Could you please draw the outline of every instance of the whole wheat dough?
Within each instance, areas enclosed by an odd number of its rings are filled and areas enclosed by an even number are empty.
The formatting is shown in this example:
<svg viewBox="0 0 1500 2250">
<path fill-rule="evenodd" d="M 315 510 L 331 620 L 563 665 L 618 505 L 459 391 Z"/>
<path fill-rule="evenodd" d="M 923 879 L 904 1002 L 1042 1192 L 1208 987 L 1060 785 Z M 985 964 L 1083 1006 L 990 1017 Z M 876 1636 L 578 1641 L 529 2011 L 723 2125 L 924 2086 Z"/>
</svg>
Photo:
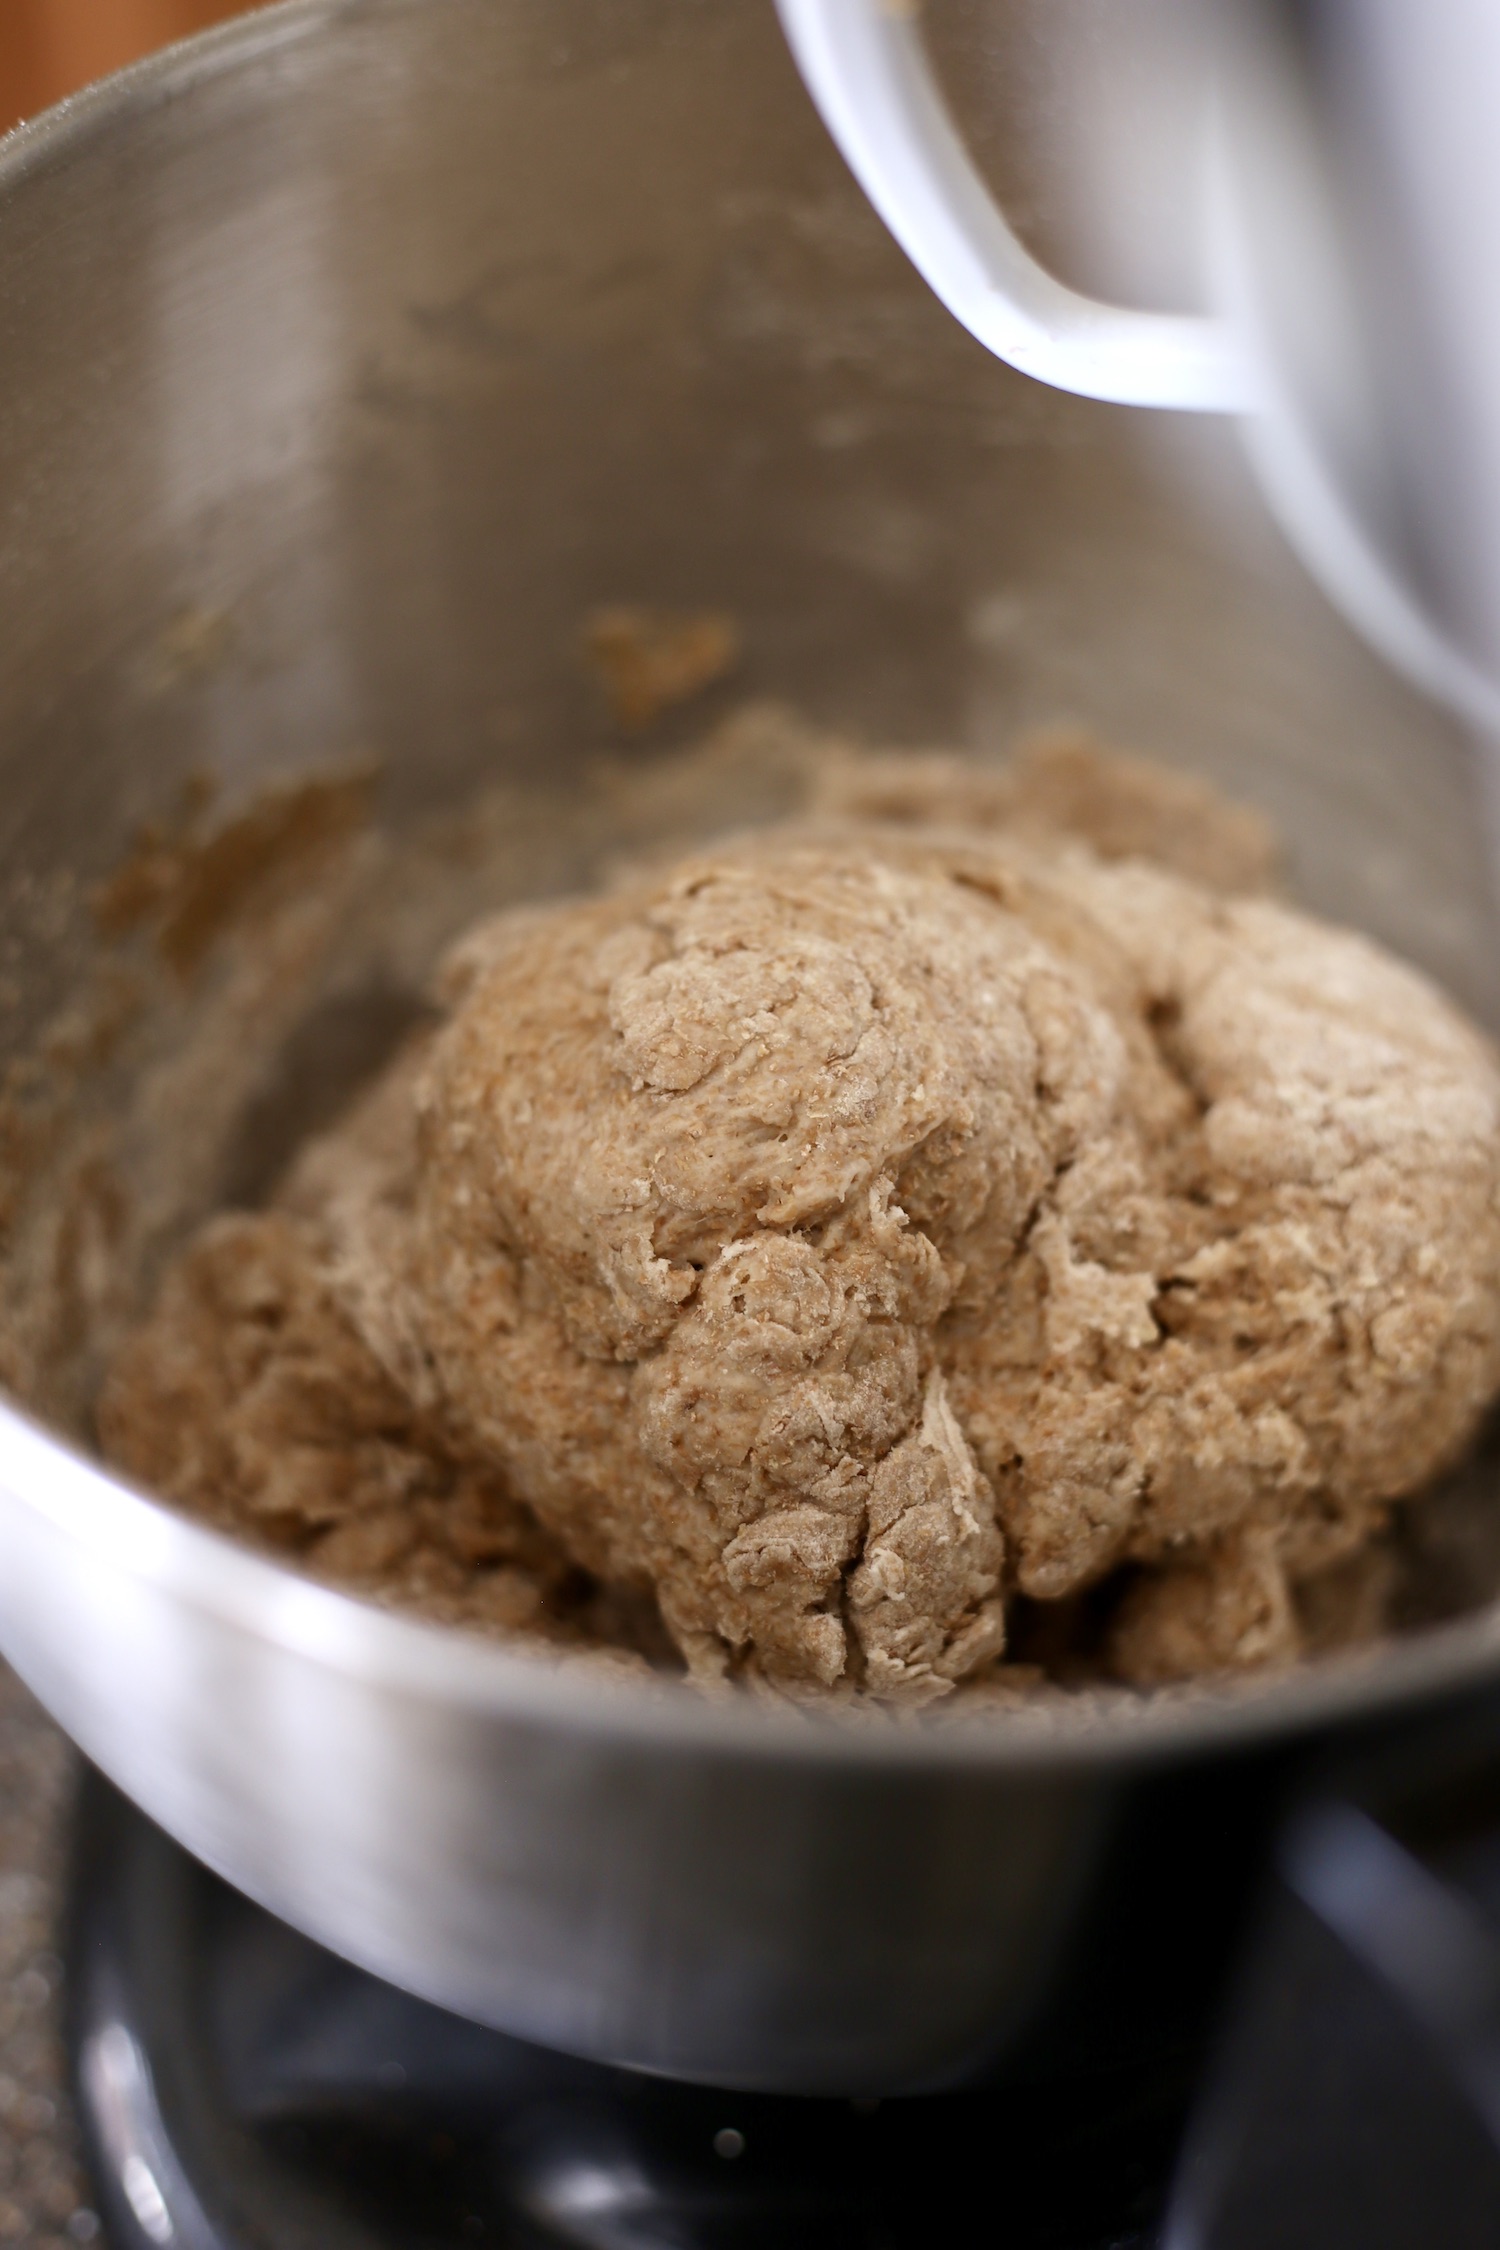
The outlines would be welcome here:
<svg viewBox="0 0 1500 2250">
<path fill-rule="evenodd" d="M 1350 1567 L 1398 1497 L 1416 1492 L 1465 1447 L 1500 1382 L 1500 1074 L 1488 1044 L 1429 983 L 1369 942 L 1242 889 L 1265 874 L 1258 832 L 1182 797 L 1202 834 L 1151 862 L 1132 823 L 1068 816 L 1016 786 L 944 828 L 962 780 L 951 763 L 903 759 L 832 779 L 818 821 L 725 844 L 596 898 L 503 916 L 470 934 L 443 973 L 447 1021 L 300 1161 L 272 1212 L 217 1221 L 190 1250 L 109 1382 L 99 1421 L 111 1457 L 186 1506 L 304 1552 L 315 1569 L 459 1621 L 641 1646 L 647 1594 L 695 1676 L 922 1704 L 995 1672 L 1011 1607 L 1109 1593 L 1104 1662 L 1140 1684 L 1289 1658 L 1299 1649 L 1298 1588 Z M 1098 766 L 1121 805 L 1141 796 Z"/>
</svg>

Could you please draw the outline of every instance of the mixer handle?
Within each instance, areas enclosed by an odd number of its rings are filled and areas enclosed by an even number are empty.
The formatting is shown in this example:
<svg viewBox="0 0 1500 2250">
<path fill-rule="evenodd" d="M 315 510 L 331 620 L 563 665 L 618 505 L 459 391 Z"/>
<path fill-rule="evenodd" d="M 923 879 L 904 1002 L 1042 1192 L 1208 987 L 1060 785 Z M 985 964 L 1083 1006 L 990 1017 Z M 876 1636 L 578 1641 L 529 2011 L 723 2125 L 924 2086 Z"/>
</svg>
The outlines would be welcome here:
<svg viewBox="0 0 1500 2250">
<path fill-rule="evenodd" d="M 929 66 L 919 27 L 919 0 L 775 0 L 781 21 L 804 80 L 859 184 L 936 294 L 983 345 L 1031 377 L 1085 396 L 1134 406 L 1242 413 L 1251 455 L 1270 508 L 1305 564 L 1356 627 L 1399 671 L 1489 736 L 1500 740 L 1500 688 L 1432 613 L 1404 558 L 1343 473 L 1342 455 L 1288 365 L 1248 244 L 1230 151 L 1233 119 L 1221 115 L 1205 148 L 1204 186 L 1217 286 L 1232 316 L 1224 319 L 1136 311 L 1095 301 L 1068 288 L 1038 264 L 1011 230 L 965 148 Z M 1280 148 L 1284 116 L 1268 145 Z"/>
<path fill-rule="evenodd" d="M 1247 410 L 1251 381 L 1231 330 L 1217 319 L 1134 311 L 1093 300 L 1061 284 L 1030 255 L 1003 217 L 960 139 L 929 66 L 920 35 L 916 0 L 776 0 L 780 18 L 799 68 L 832 136 L 871 202 L 940 299 L 978 340 L 1014 367 L 1053 386 L 1092 398 L 1139 406 L 1225 412 Z"/>
</svg>

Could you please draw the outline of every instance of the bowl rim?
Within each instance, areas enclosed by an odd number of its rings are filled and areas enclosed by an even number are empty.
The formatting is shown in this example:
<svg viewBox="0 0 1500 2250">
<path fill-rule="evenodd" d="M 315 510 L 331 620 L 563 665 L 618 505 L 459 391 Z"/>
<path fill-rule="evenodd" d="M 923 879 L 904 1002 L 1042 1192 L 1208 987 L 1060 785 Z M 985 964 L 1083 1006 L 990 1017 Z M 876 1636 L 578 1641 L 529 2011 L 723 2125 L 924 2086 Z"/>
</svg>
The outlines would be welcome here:
<svg viewBox="0 0 1500 2250">
<path fill-rule="evenodd" d="M 204 83 L 332 26 L 338 18 L 370 13 L 368 0 L 263 0 L 243 13 L 167 44 L 83 87 L 0 134 L 0 197 L 12 192 L 25 180 L 69 159 L 79 144 L 89 142 L 120 115 L 143 115 Z M 377 5 L 406 7 L 412 0 L 377 0 Z"/>
<path fill-rule="evenodd" d="M 773 1705 L 737 1692 L 709 1697 L 673 1678 L 600 1677 L 579 1665 L 406 1616 L 319 1583 L 294 1567 L 196 1522 L 115 1475 L 16 1407 L 0 1403 L 0 1492 L 101 1565 L 191 1612 L 301 1662 L 490 1723 L 515 1723 L 695 1756 L 857 1768 L 1082 1773 L 1267 1748 L 1301 1735 L 1382 1717 L 1409 1718 L 1423 1703 L 1490 1683 L 1500 1665 L 1500 1606 L 1361 1652 L 1306 1662 L 1279 1674 L 1140 1693 L 1119 1687 L 1076 1698 L 1061 1690 L 1009 1708 L 932 1718 Z"/>
<path fill-rule="evenodd" d="M 1084 1772 L 1263 1749 L 1313 1732 L 1411 1716 L 1425 1703 L 1494 1685 L 1500 1672 L 1500 1603 L 1360 1653 L 1310 1660 L 1277 1675 L 1141 1694 L 1122 1688 L 1071 1700 L 1064 1692 L 1015 1707 L 932 1721 L 859 1722 L 801 1707 L 777 1707 L 736 1694 L 711 1699 L 674 1681 L 602 1679 L 469 1633 L 408 1618 L 318 1584 L 290 1566 L 205 1527 L 111 1473 L 20 1408 L 0 1400 L 0 1492 L 71 1541 L 196 1613 L 355 1680 L 364 1678 L 496 1723 L 512 1721 L 695 1755 L 852 1767 Z M 156 51 L 0 136 L 0 201 L 93 143 L 122 118 L 134 118 L 295 43 L 381 13 L 418 9 L 431 0 L 277 0 Z"/>
</svg>

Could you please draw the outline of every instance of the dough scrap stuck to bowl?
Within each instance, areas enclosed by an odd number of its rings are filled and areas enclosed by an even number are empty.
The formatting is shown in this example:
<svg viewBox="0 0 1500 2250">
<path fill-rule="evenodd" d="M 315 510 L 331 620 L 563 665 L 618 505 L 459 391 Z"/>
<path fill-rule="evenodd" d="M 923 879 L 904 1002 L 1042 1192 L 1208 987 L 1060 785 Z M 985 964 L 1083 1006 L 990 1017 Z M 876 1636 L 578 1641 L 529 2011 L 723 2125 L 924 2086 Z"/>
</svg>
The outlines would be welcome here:
<svg viewBox="0 0 1500 2250">
<path fill-rule="evenodd" d="M 453 949 L 440 986 L 448 1017 L 295 1165 L 272 1210 L 210 1226 L 118 1361 L 99 1409 L 103 1445 L 119 1465 L 212 1521 L 279 1537 L 317 1569 L 456 1620 L 556 1638 L 595 1629 L 649 1654 L 649 1598 L 696 1679 L 921 1706 L 996 1677 L 1017 1596 L 1034 1612 L 1096 1590 L 1094 1663 L 1139 1684 L 1286 1661 L 1302 1646 L 1298 1594 L 1370 1546 L 1395 1500 L 1416 1493 L 1467 1447 L 1500 1382 L 1500 1075 L 1489 1044 L 1430 983 L 1368 942 L 1261 894 L 1272 860 L 1264 824 L 1192 784 L 1064 742 L 997 776 L 935 757 L 830 764 L 812 818 L 704 850 L 598 897 L 496 917 Z M 263 1267 L 294 1274 L 299 1311 L 274 1322 L 247 1277 Z M 459 1524 L 483 1520 L 482 1554 L 466 1575 Z"/>
</svg>

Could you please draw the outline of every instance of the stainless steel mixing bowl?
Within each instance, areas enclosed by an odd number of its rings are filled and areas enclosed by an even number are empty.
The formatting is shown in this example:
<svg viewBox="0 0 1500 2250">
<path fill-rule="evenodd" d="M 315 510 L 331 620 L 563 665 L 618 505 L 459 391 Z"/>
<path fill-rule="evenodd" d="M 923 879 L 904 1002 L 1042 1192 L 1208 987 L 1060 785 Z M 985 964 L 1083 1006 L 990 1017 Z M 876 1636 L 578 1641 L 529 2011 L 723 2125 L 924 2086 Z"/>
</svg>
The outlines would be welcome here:
<svg viewBox="0 0 1500 2250">
<path fill-rule="evenodd" d="M 19 1054 L 78 974 L 86 886 L 204 764 L 237 789 L 356 750 L 378 754 L 396 827 L 509 771 L 568 796 L 601 736 L 573 651 L 588 606 L 618 597 L 729 608 L 744 626 L 745 683 L 880 739 L 994 741 L 1027 721 L 1069 716 L 1225 779 L 1283 822 L 1302 895 L 1385 936 L 1486 1010 L 1494 957 L 1484 807 L 1466 748 L 1355 647 L 1262 526 L 1223 432 L 1160 424 L 1145 458 L 1122 413 L 1052 396 L 997 367 L 930 302 L 846 179 L 800 89 L 765 0 L 292 0 L 146 64 L 20 132 L 0 149 L 0 933 L 10 1049 Z M 862 2094 L 948 2082 L 985 2065 L 1079 2066 L 1133 2050 L 1172 1960 L 1201 1984 L 1224 1949 L 1264 1799 L 1290 1752 L 1500 1673 L 1500 1637 L 1488 1612 L 1424 1632 L 1378 1656 L 1183 1703 L 990 1720 L 973 1731 L 863 1733 L 573 1678 L 327 1594 L 121 1488 L 58 1435 L 0 1413 L 0 1645 L 85 1751 L 178 1839 L 277 1914 L 378 1973 L 473 2017 L 583 2054 L 746 2087 Z M 147 659 L 175 618 L 212 613 L 234 622 L 211 661 L 152 676 Z"/>
</svg>

